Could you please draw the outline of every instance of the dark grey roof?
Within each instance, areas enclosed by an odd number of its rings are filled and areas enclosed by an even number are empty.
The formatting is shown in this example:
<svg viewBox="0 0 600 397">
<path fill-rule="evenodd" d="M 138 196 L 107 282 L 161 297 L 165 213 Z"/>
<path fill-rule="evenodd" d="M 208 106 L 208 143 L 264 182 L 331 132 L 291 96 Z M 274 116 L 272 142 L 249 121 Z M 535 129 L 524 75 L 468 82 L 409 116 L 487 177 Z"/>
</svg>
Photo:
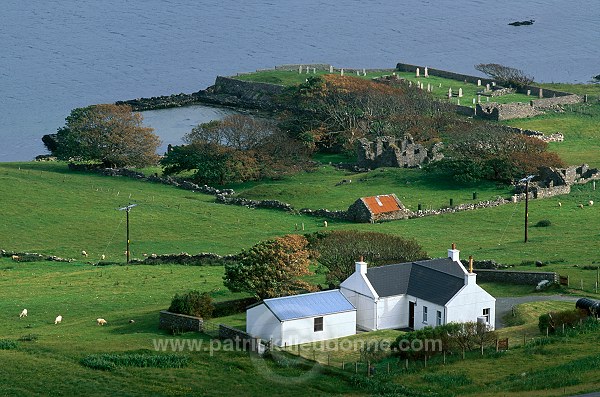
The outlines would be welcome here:
<svg viewBox="0 0 600 397">
<path fill-rule="evenodd" d="M 354 307 L 340 291 L 340 289 L 332 290 L 277 298 L 265 299 L 263 302 L 280 321 L 326 315 L 330 314 L 356 310 Z"/>
<path fill-rule="evenodd" d="M 407 294 L 441 305 L 446 304 L 464 285 L 464 273 L 460 265 L 449 258 L 436 259 L 398 264 L 368 268 L 367 273 L 367 278 L 379 296 L 383 297 Z"/>
</svg>

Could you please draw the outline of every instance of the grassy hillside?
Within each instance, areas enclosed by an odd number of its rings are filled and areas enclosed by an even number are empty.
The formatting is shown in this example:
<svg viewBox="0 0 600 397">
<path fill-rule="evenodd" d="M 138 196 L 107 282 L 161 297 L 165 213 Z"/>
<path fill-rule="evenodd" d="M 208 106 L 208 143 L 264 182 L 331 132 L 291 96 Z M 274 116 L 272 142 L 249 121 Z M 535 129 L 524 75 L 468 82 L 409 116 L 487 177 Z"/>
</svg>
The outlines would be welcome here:
<svg viewBox="0 0 600 397">
<path fill-rule="evenodd" d="M 90 261 L 97 261 L 103 253 L 108 260 L 125 261 L 125 213 L 116 209 L 130 202 L 140 204 L 130 212 L 130 233 L 132 257 L 142 258 L 144 253 L 211 252 L 230 255 L 268 238 L 294 232 L 295 226 L 304 223 L 306 233 L 323 230 L 322 219 L 277 211 L 216 204 L 212 196 L 120 177 L 108 177 L 68 172 L 64 163 L 10 163 L 0 165 L 0 194 L 7 199 L 0 202 L 0 208 L 7 221 L 0 224 L 1 248 L 6 250 L 33 251 L 73 258 L 79 258 L 82 249 L 88 252 Z M 374 225 L 329 221 L 329 228 L 369 230 L 400 235 L 417 239 L 431 256 L 443 256 L 451 243 L 456 242 L 465 255 L 473 254 L 477 259 L 490 259 L 513 264 L 537 260 L 570 264 L 587 265 L 598 260 L 596 239 L 600 233 L 598 218 L 599 206 L 586 206 L 582 209 L 577 205 L 592 200 L 600 204 L 600 189 L 594 191 L 590 184 L 575 187 L 570 195 L 544 200 L 531 200 L 529 210 L 530 226 L 528 243 L 523 245 L 523 225 L 524 203 L 510 204 L 499 207 Z M 293 189 L 294 182 L 286 180 L 262 186 L 263 196 L 247 195 L 254 198 L 276 198 L 300 207 L 343 209 L 361 195 L 394 192 L 414 210 L 417 202 L 423 202 L 423 207 L 443 205 L 450 196 L 458 203 L 472 201 L 472 189 L 480 192 L 479 199 L 485 199 L 499 192 L 488 186 L 488 191 L 466 187 L 457 190 L 441 185 L 437 188 L 430 185 L 414 190 L 407 188 L 406 179 L 413 178 L 415 186 L 423 183 L 411 170 L 376 172 L 365 182 L 354 182 L 336 187 L 333 183 L 350 177 L 344 172 L 327 167 L 314 174 L 299 175 L 295 181 L 310 178 L 308 193 Z M 533 227 L 538 221 L 548 219 L 553 224 L 548 227 Z M 388 182 L 379 184 L 377 175 L 386 175 L 382 179 Z M 280 189 L 272 196 L 267 189 Z M 279 184 L 291 186 L 281 190 Z"/>
</svg>

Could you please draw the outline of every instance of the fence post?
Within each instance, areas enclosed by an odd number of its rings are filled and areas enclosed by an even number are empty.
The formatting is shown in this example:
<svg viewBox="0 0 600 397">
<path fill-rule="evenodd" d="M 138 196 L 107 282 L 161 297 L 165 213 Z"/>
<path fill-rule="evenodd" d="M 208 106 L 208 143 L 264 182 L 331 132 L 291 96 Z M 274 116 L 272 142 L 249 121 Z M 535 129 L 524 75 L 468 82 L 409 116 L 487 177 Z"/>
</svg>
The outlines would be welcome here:
<svg viewBox="0 0 600 397">
<path fill-rule="evenodd" d="M 328 353 L 327 356 L 327 364 L 329 367 L 330 363 L 330 353 Z"/>
<path fill-rule="evenodd" d="M 405 369 L 408 370 L 409 364 L 409 362 L 408 357 L 405 361 Z"/>
<path fill-rule="evenodd" d="M 389 375 L 390 371 L 390 364 L 388 361 L 387 366 L 387 372 Z"/>
<path fill-rule="evenodd" d="M 549 335 L 549 327 L 547 327 L 546 332 L 546 337 L 550 336 Z"/>
<path fill-rule="evenodd" d="M 496 348 L 496 352 L 500 351 L 499 350 L 499 341 L 497 338 L 495 342 Z"/>
<path fill-rule="evenodd" d="M 367 362 L 367 376 L 370 376 L 370 372 L 371 368 L 370 360 L 368 361 Z"/>
<path fill-rule="evenodd" d="M 445 366 L 446 362 L 446 352 L 444 349 L 443 354 L 443 363 Z"/>
<path fill-rule="evenodd" d="M 581 279 L 580 282 L 581 286 L 581 290 L 585 289 L 583 287 L 583 279 Z"/>
<path fill-rule="evenodd" d="M 345 363 L 346 362 L 342 361 L 342 368 L 344 371 L 345 367 Z"/>
<path fill-rule="evenodd" d="M 526 343 L 526 336 L 527 335 L 523 334 L 523 345 L 527 344 Z"/>
</svg>

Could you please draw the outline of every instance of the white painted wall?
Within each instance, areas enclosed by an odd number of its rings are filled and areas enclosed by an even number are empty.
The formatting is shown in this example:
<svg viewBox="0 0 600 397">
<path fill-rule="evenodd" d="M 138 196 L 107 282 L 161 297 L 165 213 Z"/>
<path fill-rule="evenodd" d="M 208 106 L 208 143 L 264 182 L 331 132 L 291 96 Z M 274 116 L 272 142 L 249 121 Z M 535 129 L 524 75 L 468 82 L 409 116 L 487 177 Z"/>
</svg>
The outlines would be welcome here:
<svg viewBox="0 0 600 397">
<path fill-rule="evenodd" d="M 476 322 L 478 317 L 483 315 L 483 308 L 490 308 L 490 325 L 493 329 L 495 325 L 495 298 L 478 285 L 474 283 L 469 283 L 462 288 L 446 305 L 447 311 L 447 322 Z"/>
<path fill-rule="evenodd" d="M 376 330 L 376 305 L 373 298 L 359 294 L 354 291 L 339 287 L 342 293 L 356 309 L 356 327 L 365 330 Z"/>
<path fill-rule="evenodd" d="M 407 302 L 409 300 L 415 302 L 416 300 L 415 310 L 414 329 L 417 330 L 430 326 L 435 327 L 437 324 L 437 311 L 441 311 L 442 315 L 442 324 L 445 324 L 444 319 L 445 314 L 446 310 L 444 306 L 441 306 L 424 300 L 409 296 Z M 427 308 L 427 322 L 423 322 L 423 308 L 425 305 Z M 407 304 L 407 312 L 408 310 L 408 302 Z M 407 321 L 408 324 L 408 318 Z"/>
<path fill-rule="evenodd" d="M 379 299 L 377 303 L 377 329 L 386 329 L 403 328 L 408 326 L 408 298 L 404 295 L 398 295 Z"/>
<path fill-rule="evenodd" d="M 267 307 L 262 303 L 251 308 L 246 311 L 246 332 L 255 337 L 257 337 L 267 341 L 272 339 L 275 344 L 279 344 L 282 338 L 281 331 L 281 323 Z"/>
<path fill-rule="evenodd" d="M 288 346 L 311 342 L 320 341 L 348 336 L 356 334 L 356 311 L 345 312 L 326 315 L 323 316 L 323 331 L 314 332 L 314 317 L 285 321 L 282 324 L 282 337 L 278 346 L 283 346 L 287 344 Z"/>
</svg>

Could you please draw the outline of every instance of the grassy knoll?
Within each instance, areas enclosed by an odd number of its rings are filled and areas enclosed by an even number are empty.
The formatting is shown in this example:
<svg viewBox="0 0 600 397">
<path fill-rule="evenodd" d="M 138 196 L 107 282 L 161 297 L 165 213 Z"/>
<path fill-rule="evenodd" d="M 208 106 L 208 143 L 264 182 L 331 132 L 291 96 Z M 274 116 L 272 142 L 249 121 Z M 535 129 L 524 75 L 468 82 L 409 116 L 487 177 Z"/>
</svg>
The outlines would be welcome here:
<svg viewBox="0 0 600 397">
<path fill-rule="evenodd" d="M 451 88 L 456 95 L 461 87 L 463 91 L 463 98 L 454 97 L 451 101 L 456 104 L 458 99 L 462 105 L 472 105 L 473 99 L 478 100 L 478 94 L 484 87 L 479 87 L 475 84 L 434 76 L 424 77 L 416 77 L 415 73 L 403 72 L 395 72 L 402 78 L 415 84 L 423 82 L 425 90 L 428 84 L 430 84 L 433 97 L 448 100 L 448 90 Z M 288 86 L 295 85 L 305 82 L 307 76 L 322 76 L 330 73 L 327 71 L 317 71 L 316 74 L 300 74 L 296 71 L 282 71 L 269 70 L 237 75 L 235 78 L 246 81 L 261 82 Z M 521 102 L 528 102 L 533 98 L 524 94 L 519 94 L 515 93 L 497 97 L 490 98 L 490 102 L 504 103 Z M 351 73 L 346 73 L 347 76 L 353 76 L 367 79 L 371 79 L 391 74 L 393 70 L 386 72 L 367 73 L 366 76 L 358 75 Z M 482 96 L 480 100 L 486 102 L 486 98 Z"/>
<path fill-rule="evenodd" d="M 549 143 L 550 150 L 557 152 L 567 164 L 579 164 L 586 163 L 593 167 L 600 167 L 600 142 L 599 138 L 600 132 L 598 128 L 600 121 L 600 102 L 595 101 L 584 104 L 567 105 L 564 112 L 549 113 L 531 118 L 511 120 L 504 123 L 512 126 L 541 131 L 549 134 L 557 132 L 563 133 L 565 137 L 563 142 Z"/>
<path fill-rule="evenodd" d="M 477 200 L 492 200 L 498 197 L 509 197 L 511 193 L 510 187 L 488 182 L 473 184 L 461 184 L 436 174 L 430 174 L 417 169 L 382 168 L 362 173 L 354 173 L 337 169 L 327 165 L 323 165 L 313 172 L 306 172 L 278 180 L 232 186 L 242 197 L 253 199 L 275 199 L 292 204 L 296 208 L 327 208 L 333 210 L 346 210 L 357 198 L 372 195 L 395 193 L 408 208 L 416 211 L 420 202 L 422 209 L 437 209 L 447 207 L 452 197 L 454 205 L 473 202 L 473 192 L 477 192 Z"/>
</svg>

